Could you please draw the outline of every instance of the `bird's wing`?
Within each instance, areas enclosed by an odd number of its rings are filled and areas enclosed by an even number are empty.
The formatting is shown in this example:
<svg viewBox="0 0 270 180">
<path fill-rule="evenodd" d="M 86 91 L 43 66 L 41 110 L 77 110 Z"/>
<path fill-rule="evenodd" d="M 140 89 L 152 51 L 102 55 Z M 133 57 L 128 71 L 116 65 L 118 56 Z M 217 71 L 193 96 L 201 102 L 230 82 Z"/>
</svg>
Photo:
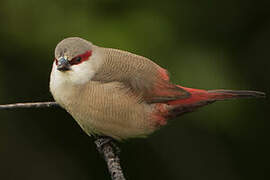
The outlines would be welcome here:
<svg viewBox="0 0 270 180">
<path fill-rule="evenodd" d="M 177 86 L 170 83 L 169 78 L 167 71 L 156 64 L 149 59 L 125 51 L 113 49 L 105 48 L 100 48 L 100 50 L 104 56 L 103 58 L 104 62 L 98 70 L 94 77 L 91 79 L 94 81 L 100 81 L 105 83 L 115 81 L 121 82 L 132 91 L 143 98 L 143 100 L 149 103 L 158 103 L 172 101 L 170 100 L 183 99 L 189 97 L 189 93 L 180 87 Z"/>
</svg>

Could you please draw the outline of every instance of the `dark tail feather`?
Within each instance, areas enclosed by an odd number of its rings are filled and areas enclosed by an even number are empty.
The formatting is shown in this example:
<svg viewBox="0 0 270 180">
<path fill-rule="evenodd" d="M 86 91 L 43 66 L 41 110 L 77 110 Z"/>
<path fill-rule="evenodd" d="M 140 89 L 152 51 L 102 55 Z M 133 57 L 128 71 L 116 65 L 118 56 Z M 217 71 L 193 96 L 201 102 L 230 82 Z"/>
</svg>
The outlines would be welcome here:
<svg viewBox="0 0 270 180">
<path fill-rule="evenodd" d="M 256 91 L 240 90 L 210 90 L 206 91 L 208 92 L 211 98 L 211 99 L 216 100 L 223 100 L 237 98 L 263 98 L 267 95 L 263 92 Z"/>
<path fill-rule="evenodd" d="M 189 88 L 181 86 L 178 86 L 188 92 L 190 95 L 188 98 L 170 101 L 167 103 L 170 105 L 187 105 L 199 103 L 207 101 L 207 102 L 212 101 L 223 100 L 241 98 L 261 98 L 265 97 L 265 93 L 257 91 L 241 90 L 225 90 L 221 89 L 215 90 L 205 90 Z"/>
<path fill-rule="evenodd" d="M 223 100 L 239 98 L 263 98 L 266 96 L 265 93 L 257 91 L 239 90 L 204 90 L 188 88 L 180 86 L 178 86 L 190 93 L 190 97 L 189 98 L 171 101 L 168 102 L 169 108 L 169 112 L 167 116 L 170 118 L 172 118 L 188 112 L 191 112 L 195 110 L 200 107 L 210 104 L 216 101 Z"/>
</svg>

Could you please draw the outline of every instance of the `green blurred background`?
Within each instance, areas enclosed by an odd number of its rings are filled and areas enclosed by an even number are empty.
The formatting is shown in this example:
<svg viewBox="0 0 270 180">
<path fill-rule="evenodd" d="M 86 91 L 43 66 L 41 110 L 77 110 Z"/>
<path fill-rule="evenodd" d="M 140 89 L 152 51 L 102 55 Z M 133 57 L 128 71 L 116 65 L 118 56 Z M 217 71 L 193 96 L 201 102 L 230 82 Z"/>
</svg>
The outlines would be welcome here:
<svg viewBox="0 0 270 180">
<path fill-rule="evenodd" d="M 40 101 L 52 100 L 48 87 L 50 71 L 54 56 L 54 48 L 59 41 L 66 37 L 77 36 L 87 39 L 98 45 L 123 49 L 148 57 L 170 71 L 173 82 L 189 87 L 208 89 L 220 88 L 261 90 L 269 93 L 270 71 L 269 51 L 270 31 L 270 1 L 247 0 L 243 1 L 228 0 L 210 1 L 192 1 L 188 0 L 170 1 L 138 0 L 134 1 L 106 0 L 40 1 L 30 0 L 0 0 L 0 104 L 19 102 Z M 270 179 L 269 156 L 270 121 L 268 99 L 249 99 L 233 101 L 219 102 L 171 121 L 166 127 L 146 139 L 135 139 L 120 144 L 122 165 L 127 178 L 135 180 L 141 179 L 226 180 L 255 180 Z M 97 152 L 92 138 L 88 137 L 63 109 L 27 109 L 27 110 L 0 111 L 0 180 L 25 180 L 69 180 L 110 179 L 104 162 Z"/>
</svg>

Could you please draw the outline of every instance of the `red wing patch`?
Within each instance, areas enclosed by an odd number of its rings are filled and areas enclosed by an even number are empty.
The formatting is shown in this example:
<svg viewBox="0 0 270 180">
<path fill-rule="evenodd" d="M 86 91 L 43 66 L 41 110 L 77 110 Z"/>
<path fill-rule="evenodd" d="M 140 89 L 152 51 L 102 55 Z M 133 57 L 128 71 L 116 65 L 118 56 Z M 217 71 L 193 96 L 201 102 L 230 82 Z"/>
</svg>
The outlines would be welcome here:
<svg viewBox="0 0 270 180">
<path fill-rule="evenodd" d="M 166 69 L 162 68 L 159 68 L 158 73 L 159 71 L 159 77 L 155 83 L 151 93 L 146 99 L 147 102 L 152 103 L 166 103 L 166 102 L 180 99 L 184 99 L 188 97 L 189 97 L 190 94 L 182 88 L 170 83 L 169 81 L 170 79 Z"/>
<path fill-rule="evenodd" d="M 159 71 L 159 73 L 162 79 L 166 81 L 169 81 L 169 76 L 167 70 L 163 68 L 160 68 Z"/>
</svg>

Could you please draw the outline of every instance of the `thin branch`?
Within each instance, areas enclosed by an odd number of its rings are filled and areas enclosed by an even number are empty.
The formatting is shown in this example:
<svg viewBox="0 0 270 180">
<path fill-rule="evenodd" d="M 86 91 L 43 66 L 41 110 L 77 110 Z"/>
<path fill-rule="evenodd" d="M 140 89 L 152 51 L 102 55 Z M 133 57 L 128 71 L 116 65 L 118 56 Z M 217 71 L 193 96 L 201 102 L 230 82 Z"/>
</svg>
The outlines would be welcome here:
<svg viewBox="0 0 270 180">
<path fill-rule="evenodd" d="M 120 163 L 120 159 L 118 155 L 120 154 L 120 150 L 118 146 L 117 146 L 112 138 L 108 137 L 98 137 L 95 141 L 95 143 L 99 152 L 104 158 L 107 164 L 108 169 L 110 173 L 111 177 L 112 180 L 125 180 L 125 179 Z"/>
<path fill-rule="evenodd" d="M 120 150 L 118 146 L 115 144 L 113 139 L 109 137 L 97 137 L 95 141 L 95 143 L 100 154 L 103 155 L 105 161 L 106 161 L 109 173 L 110 173 L 112 180 L 125 180 L 125 179 L 120 163 L 120 159 L 118 155 L 120 154 Z M 0 105 L 0 110 L 8 109 L 12 109 L 33 108 L 44 108 L 57 107 L 61 107 L 55 102 L 36 102 L 32 103 L 18 103 L 12 104 Z"/>
<path fill-rule="evenodd" d="M 12 104 L 0 105 L 0 110 L 5 109 L 13 109 L 28 108 L 43 108 L 54 107 L 58 107 L 59 105 L 55 102 L 35 102 L 33 103 L 18 103 Z"/>
</svg>

